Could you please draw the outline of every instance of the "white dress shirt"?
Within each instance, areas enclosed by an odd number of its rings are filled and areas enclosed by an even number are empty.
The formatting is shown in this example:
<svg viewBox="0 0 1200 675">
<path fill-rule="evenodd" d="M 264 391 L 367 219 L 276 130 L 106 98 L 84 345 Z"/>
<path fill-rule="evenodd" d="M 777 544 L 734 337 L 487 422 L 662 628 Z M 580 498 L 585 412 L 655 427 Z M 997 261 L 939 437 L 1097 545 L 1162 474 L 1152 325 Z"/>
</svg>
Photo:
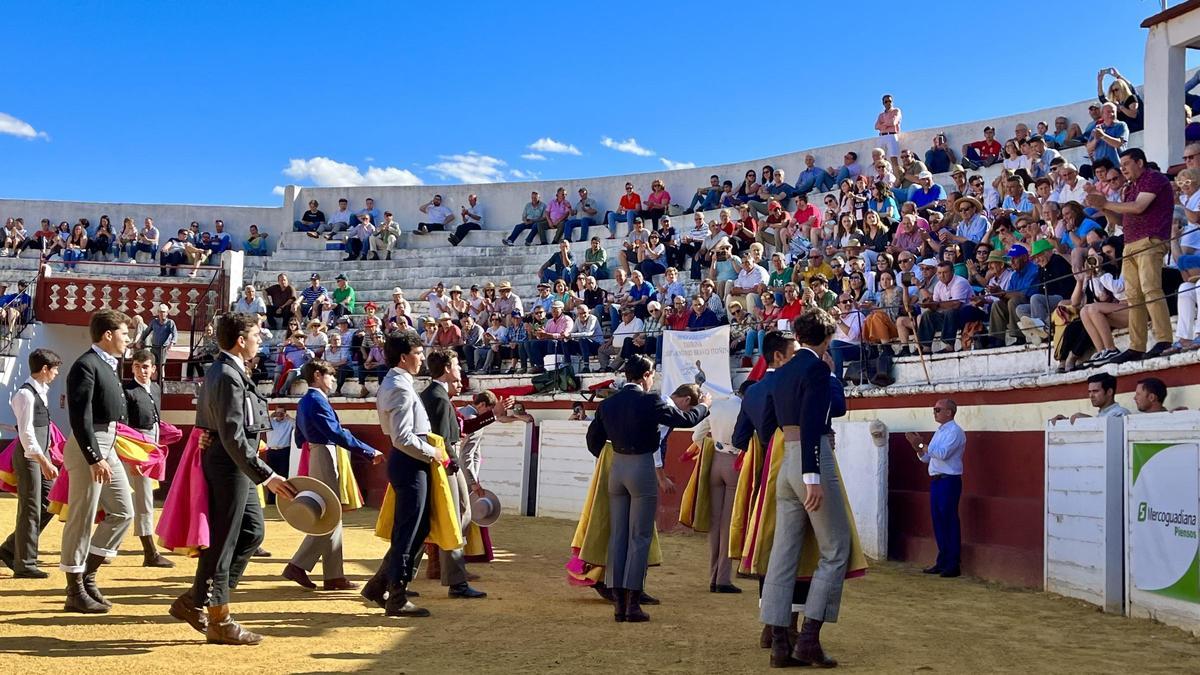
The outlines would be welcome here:
<svg viewBox="0 0 1200 675">
<path fill-rule="evenodd" d="M 737 419 L 741 409 L 742 400 L 735 395 L 726 398 L 715 400 L 709 408 L 709 415 L 693 428 L 692 441 L 700 444 L 707 434 L 711 434 L 717 451 L 729 454 L 737 454 L 738 450 L 732 445 L 732 436 Z"/>
<path fill-rule="evenodd" d="M 269 449 L 274 449 L 283 448 L 290 449 L 295 428 L 295 422 L 290 416 L 282 419 L 271 417 L 271 429 L 266 434 L 266 444 Z"/>
<path fill-rule="evenodd" d="M 116 373 L 118 366 L 118 359 L 102 349 L 97 345 L 93 343 L 92 348 L 112 369 Z"/>
<path fill-rule="evenodd" d="M 925 454 L 921 455 L 921 460 L 929 465 L 929 475 L 956 475 L 961 476 L 963 472 L 963 456 L 965 452 L 966 439 L 964 431 L 954 420 L 950 420 L 941 426 L 935 433 L 930 442 Z"/>
<path fill-rule="evenodd" d="M 24 458 L 34 459 L 39 455 L 48 456 L 48 448 L 42 447 L 42 441 L 38 438 L 33 425 L 33 416 L 35 404 L 34 393 L 21 386 L 12 397 L 10 401 L 16 421 L 18 437 L 22 445 Z M 43 404 L 48 407 L 48 386 L 30 377 L 24 383 L 31 385 L 41 399 Z"/>
</svg>

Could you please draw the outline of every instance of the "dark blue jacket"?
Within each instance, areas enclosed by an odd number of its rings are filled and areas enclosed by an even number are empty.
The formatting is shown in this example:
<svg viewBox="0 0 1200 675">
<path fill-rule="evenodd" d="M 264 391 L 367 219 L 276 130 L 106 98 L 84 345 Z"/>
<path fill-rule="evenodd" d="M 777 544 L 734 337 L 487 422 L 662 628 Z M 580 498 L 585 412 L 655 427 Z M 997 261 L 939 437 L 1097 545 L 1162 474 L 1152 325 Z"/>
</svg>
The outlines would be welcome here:
<svg viewBox="0 0 1200 675">
<path fill-rule="evenodd" d="M 775 371 L 773 398 L 776 418 L 780 426 L 799 426 L 801 430 L 802 469 L 804 473 L 820 473 L 820 440 L 829 426 L 829 416 L 831 409 L 831 395 L 830 368 L 810 350 L 802 348 L 788 363 Z"/>
<path fill-rule="evenodd" d="M 348 431 L 342 427 L 326 396 L 317 390 L 310 388 L 300 400 L 297 407 L 296 428 L 296 438 L 298 445 L 307 442 L 313 444 L 335 445 L 353 451 L 358 451 L 368 458 L 372 458 L 377 451 L 356 438 Z"/>
<path fill-rule="evenodd" d="M 698 317 L 694 311 L 689 313 L 687 326 L 689 330 L 696 330 L 716 327 L 720 325 L 720 320 L 711 309 L 706 308 Z"/>
<path fill-rule="evenodd" d="M 732 441 L 734 447 L 743 451 L 747 450 L 753 434 L 757 433 L 761 445 L 765 449 L 778 427 L 775 415 L 773 396 L 773 384 L 775 371 L 769 371 L 760 380 L 748 388 L 743 398 L 742 405 L 734 430 Z"/>
<path fill-rule="evenodd" d="M 708 415 L 707 407 L 699 404 L 686 413 L 669 404 L 656 394 L 644 392 L 639 385 L 627 384 L 615 394 L 601 403 L 587 431 L 587 445 L 590 453 L 598 457 L 606 442 L 611 442 L 615 451 L 622 454 L 650 454 L 658 450 L 661 439 L 659 425 L 675 428 L 689 428 L 695 426 Z"/>
</svg>

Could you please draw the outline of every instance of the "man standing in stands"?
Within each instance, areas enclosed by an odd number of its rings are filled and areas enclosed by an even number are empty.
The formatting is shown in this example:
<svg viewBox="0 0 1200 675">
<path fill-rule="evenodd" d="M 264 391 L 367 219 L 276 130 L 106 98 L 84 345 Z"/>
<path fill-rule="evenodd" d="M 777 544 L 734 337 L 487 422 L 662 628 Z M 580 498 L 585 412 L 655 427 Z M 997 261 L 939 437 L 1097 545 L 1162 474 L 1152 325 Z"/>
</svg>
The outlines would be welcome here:
<svg viewBox="0 0 1200 675">
<path fill-rule="evenodd" d="M 38 547 L 40 535 L 53 516 L 48 512 L 50 485 L 58 476 L 59 470 L 51 461 L 50 445 L 51 441 L 48 396 L 49 385 L 57 376 L 62 360 L 55 352 L 41 348 L 33 350 L 28 359 L 30 375 L 10 400 L 16 423 L 17 436 L 19 443 L 12 456 L 13 472 L 17 481 L 17 500 L 16 523 L 13 532 L 0 548 L 0 562 L 12 569 L 16 578 L 43 579 L 49 576 L 38 566 Z"/>
<path fill-rule="evenodd" d="M 116 424 L 127 420 L 125 400 L 117 370 L 119 357 L 123 355 L 129 340 L 128 328 L 131 322 L 125 314 L 105 308 L 91 317 L 89 330 L 92 346 L 72 365 L 67 378 L 67 398 L 71 435 L 63 451 L 64 465 L 70 477 L 69 516 L 63 531 L 60 569 L 67 573 L 66 611 L 82 613 L 107 613 L 111 606 L 95 584 L 96 573 L 107 557 L 115 556 L 131 523 L 133 511 L 129 486 L 124 467 L 115 450 Z M 105 517 L 92 531 L 98 510 L 103 510 Z"/>
<path fill-rule="evenodd" d="M 209 643 L 235 645 L 259 644 L 263 637 L 247 630 L 230 616 L 229 591 L 236 587 L 250 559 L 263 540 L 265 524 L 255 485 L 260 483 L 276 495 L 294 500 L 297 491 L 258 457 L 258 434 L 271 428 L 265 400 L 257 395 L 247 367 L 260 348 L 260 321 L 257 316 L 231 313 L 218 318 L 215 334 L 221 352 L 206 372 L 204 383 L 198 394 L 195 424 L 203 433 L 202 470 L 207 487 L 210 546 L 201 550 L 192 588 L 174 601 L 169 613 L 205 634 Z"/>
<path fill-rule="evenodd" d="M 454 222 L 455 217 L 451 210 L 443 204 L 442 195 L 435 194 L 432 200 L 420 206 L 419 210 L 423 215 L 423 220 L 417 224 L 415 234 L 424 235 L 432 231 L 443 231 Z"/>
<path fill-rule="evenodd" d="M 1174 207 L 1172 183 L 1164 174 L 1146 167 L 1147 158 L 1141 148 L 1132 148 L 1120 153 L 1121 172 L 1128 181 L 1120 202 L 1108 201 L 1099 189 L 1088 185 L 1087 205 L 1103 210 L 1110 220 L 1120 222 L 1123 228 L 1125 245 L 1121 273 L 1128 303 L 1130 347 L 1108 363 L 1124 363 L 1158 356 L 1171 347 L 1172 329 L 1168 307 L 1162 288 L 1162 267 L 1171 230 Z M 1147 351 L 1147 320 L 1152 324 L 1156 343 Z"/>
<path fill-rule="evenodd" d="M 1112 417 L 1123 417 L 1129 415 L 1129 411 L 1115 402 L 1115 398 L 1117 383 L 1116 377 L 1106 372 L 1101 372 L 1090 376 L 1087 380 L 1087 388 L 1090 404 L 1098 410 L 1096 416 L 1101 418 Z M 1077 420 L 1083 418 L 1091 418 L 1092 416 L 1085 413 L 1075 413 L 1069 419 L 1072 424 Z M 1048 420 L 1052 423 L 1068 419 L 1066 416 L 1060 414 Z"/>
<path fill-rule="evenodd" d="M 902 172 L 899 163 L 899 136 L 902 118 L 902 113 L 900 109 L 893 106 L 893 98 L 891 94 L 884 94 L 882 98 L 883 111 L 877 117 L 874 128 L 879 133 L 882 146 L 885 150 L 888 158 L 895 168 L 894 174 L 898 175 Z"/>
<path fill-rule="evenodd" d="M 169 316 L 170 308 L 166 303 L 160 303 L 156 309 L 155 315 L 151 320 L 142 335 L 137 338 L 136 344 L 138 348 L 144 347 L 149 349 L 154 357 L 155 365 L 158 371 L 158 380 L 163 382 L 165 370 L 165 361 L 167 353 L 178 340 L 178 330 L 176 324 Z"/>
<path fill-rule="evenodd" d="M 920 461 L 929 465 L 931 513 L 938 554 L 935 564 L 923 570 L 927 574 L 937 574 L 943 577 L 960 577 L 960 528 L 958 507 L 962 489 L 963 457 L 965 453 L 966 439 L 964 432 L 954 419 L 957 411 L 957 404 L 951 399 L 941 399 L 936 402 L 933 409 L 934 418 L 940 427 L 928 442 L 917 432 L 909 432 L 904 435 Z"/>
</svg>

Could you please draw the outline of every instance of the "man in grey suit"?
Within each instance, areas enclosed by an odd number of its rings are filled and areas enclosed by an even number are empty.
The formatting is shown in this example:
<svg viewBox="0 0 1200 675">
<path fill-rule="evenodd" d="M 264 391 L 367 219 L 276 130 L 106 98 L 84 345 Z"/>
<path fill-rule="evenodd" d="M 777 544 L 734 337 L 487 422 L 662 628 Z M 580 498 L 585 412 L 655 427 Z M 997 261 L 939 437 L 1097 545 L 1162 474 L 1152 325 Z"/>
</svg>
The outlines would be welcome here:
<svg viewBox="0 0 1200 675">
<path fill-rule="evenodd" d="M 834 469 L 822 471 L 822 465 L 834 467 L 833 453 L 826 430 L 831 403 L 830 368 L 822 359 L 836 330 L 833 319 L 821 309 L 810 309 L 793 322 L 793 334 L 802 345 L 793 358 L 777 370 L 770 386 L 775 387 L 774 404 L 777 421 L 784 434 L 784 458 L 777 481 L 776 530 L 762 593 L 761 620 L 772 627 L 771 666 L 780 667 L 795 665 L 835 666 L 837 662 L 825 655 L 818 639 L 823 623 L 837 621 L 842 589 L 850 554 L 850 526 L 843 504 L 842 489 Z M 805 532 L 811 526 L 821 552 L 818 567 L 812 579 L 805 604 L 805 618 L 793 650 L 788 641 L 795 579 Z"/>
<path fill-rule="evenodd" d="M 415 332 L 407 331 L 388 336 L 384 346 L 385 356 L 390 369 L 384 377 L 377 394 L 377 411 L 381 426 L 389 435 L 393 448 L 387 459 L 388 480 L 395 493 L 395 508 L 390 547 L 376 574 L 363 588 L 362 596 L 384 607 L 386 617 L 426 617 L 431 615 L 427 609 L 417 607 L 408 598 L 418 595 L 407 588 L 415 574 L 425 540 L 430 528 L 430 467 L 438 457 L 437 449 L 425 438 L 432 430 L 428 416 L 413 386 L 413 377 L 420 372 L 424 359 L 424 344 Z"/>
</svg>

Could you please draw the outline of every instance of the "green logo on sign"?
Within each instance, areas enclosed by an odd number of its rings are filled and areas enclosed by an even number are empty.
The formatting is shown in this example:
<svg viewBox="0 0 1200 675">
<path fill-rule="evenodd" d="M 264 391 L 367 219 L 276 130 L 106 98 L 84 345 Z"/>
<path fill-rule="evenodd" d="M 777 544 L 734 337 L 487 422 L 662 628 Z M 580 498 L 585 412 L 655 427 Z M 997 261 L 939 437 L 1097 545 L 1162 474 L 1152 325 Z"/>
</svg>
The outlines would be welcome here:
<svg viewBox="0 0 1200 675">
<path fill-rule="evenodd" d="M 1138 514 L 1137 518 L 1138 522 L 1145 522 L 1147 515 L 1147 511 L 1148 511 L 1146 502 L 1140 502 L 1138 509 Z"/>
</svg>

